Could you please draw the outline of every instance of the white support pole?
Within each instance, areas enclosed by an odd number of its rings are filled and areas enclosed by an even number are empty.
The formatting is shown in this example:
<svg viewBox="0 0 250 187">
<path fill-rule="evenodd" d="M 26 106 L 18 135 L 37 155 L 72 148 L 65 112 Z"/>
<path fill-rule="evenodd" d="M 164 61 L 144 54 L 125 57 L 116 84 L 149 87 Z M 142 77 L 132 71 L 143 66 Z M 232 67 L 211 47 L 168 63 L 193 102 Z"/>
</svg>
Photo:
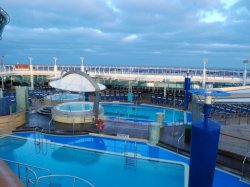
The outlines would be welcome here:
<svg viewBox="0 0 250 187">
<path fill-rule="evenodd" d="M 28 57 L 30 64 L 30 81 L 32 91 L 34 88 L 34 82 L 33 71 L 33 67 L 32 62 L 33 58 L 30 56 Z"/>
<path fill-rule="evenodd" d="M 164 97 L 166 97 L 166 92 L 167 84 L 168 83 L 164 82 Z"/>
<path fill-rule="evenodd" d="M 169 83 L 170 79 L 170 78 L 171 77 L 168 76 L 164 77 L 163 81 L 164 85 L 164 97 L 166 97 L 166 92 L 167 84 Z"/>
<path fill-rule="evenodd" d="M 57 62 L 58 58 L 57 57 L 53 57 L 54 63 L 55 63 L 54 66 L 54 75 L 56 78 L 57 74 Z"/>
<path fill-rule="evenodd" d="M 247 72 L 247 64 L 249 63 L 248 60 L 243 60 L 244 67 L 243 80 L 243 86 L 246 86 Z"/>
<path fill-rule="evenodd" d="M 83 62 L 85 58 L 82 56 L 80 57 L 81 65 L 81 72 L 84 72 L 84 69 Z"/>
<path fill-rule="evenodd" d="M 206 63 L 209 61 L 207 60 L 209 59 L 205 58 L 201 60 L 203 60 L 203 73 L 202 84 L 202 88 L 205 89 L 206 87 Z"/>
</svg>

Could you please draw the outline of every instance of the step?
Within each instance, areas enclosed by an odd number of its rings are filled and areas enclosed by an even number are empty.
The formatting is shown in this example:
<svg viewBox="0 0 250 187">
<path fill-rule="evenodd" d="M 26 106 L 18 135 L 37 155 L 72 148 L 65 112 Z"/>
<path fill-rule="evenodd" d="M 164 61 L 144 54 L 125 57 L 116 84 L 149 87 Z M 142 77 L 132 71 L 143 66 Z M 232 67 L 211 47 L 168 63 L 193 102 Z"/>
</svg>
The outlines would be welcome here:
<svg viewBox="0 0 250 187">
<path fill-rule="evenodd" d="M 49 111 L 41 109 L 40 111 L 39 109 L 40 112 L 47 113 L 51 114 L 51 111 Z"/>
<path fill-rule="evenodd" d="M 43 111 L 50 112 L 51 112 L 51 110 L 43 108 L 39 110 Z"/>
</svg>

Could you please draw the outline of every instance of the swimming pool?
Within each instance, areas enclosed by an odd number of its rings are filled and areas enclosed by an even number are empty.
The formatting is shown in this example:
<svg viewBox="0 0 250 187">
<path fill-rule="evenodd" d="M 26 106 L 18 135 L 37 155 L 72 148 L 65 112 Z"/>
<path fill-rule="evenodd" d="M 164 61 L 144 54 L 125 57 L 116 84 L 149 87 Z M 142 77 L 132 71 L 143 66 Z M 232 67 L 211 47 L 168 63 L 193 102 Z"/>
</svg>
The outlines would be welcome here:
<svg viewBox="0 0 250 187">
<path fill-rule="evenodd" d="M 180 187 L 187 186 L 187 177 L 186 179 L 187 166 L 183 163 L 175 161 L 165 161 L 144 159 L 143 155 L 135 159 L 135 165 L 126 165 L 126 158 L 124 155 L 124 141 L 112 141 L 112 139 L 104 139 L 100 137 L 90 136 L 68 137 L 51 136 L 45 135 L 46 142 L 43 143 L 43 147 L 38 148 L 34 141 L 29 138 L 35 138 L 37 134 L 29 133 L 18 133 L 17 135 L 28 138 L 30 139 L 24 139 L 19 137 L 8 136 L 0 139 L 0 157 L 3 158 L 50 169 L 53 174 L 60 173 L 81 177 L 93 183 L 96 187 L 101 186 L 117 186 L 121 187 L 130 186 L 143 186 L 147 187 L 156 186 L 166 186 L 166 184 L 175 187 Z M 126 151 L 131 153 L 134 152 L 134 148 L 135 142 L 131 141 L 127 141 L 128 147 Z M 138 156 L 141 149 L 145 152 L 145 144 L 138 142 Z M 107 152 L 111 153 L 111 149 L 117 149 L 119 152 L 112 152 L 112 154 L 106 154 Z M 100 151 L 94 151 L 93 146 L 100 149 L 94 149 Z M 54 181 L 54 183 L 60 183 L 60 181 Z M 51 144 L 52 141 L 58 144 Z M 66 146 L 63 142 L 71 146 Z M 67 183 L 62 186 L 67 186 Z M 85 149 L 89 146 L 88 150 Z"/>
<path fill-rule="evenodd" d="M 184 118 L 184 114 L 188 115 L 187 116 L 187 122 L 191 122 L 191 115 L 189 112 L 185 113 L 181 110 L 157 106 L 147 105 L 142 104 L 138 105 L 131 104 L 115 103 L 101 103 L 104 109 L 104 115 L 108 118 L 106 119 L 117 120 L 123 120 L 137 122 L 151 122 L 155 121 L 156 117 L 156 113 L 164 113 L 165 117 L 164 121 L 164 125 L 169 125 L 167 124 L 178 122 L 182 122 L 183 124 Z"/>
<path fill-rule="evenodd" d="M 65 111 L 77 112 L 81 112 L 93 110 L 93 103 L 91 102 L 68 102 L 70 103 L 65 103 L 57 105 L 56 107 L 58 110 Z"/>
<path fill-rule="evenodd" d="M 94 160 L 102 160 L 102 156 L 106 155 L 105 153 L 117 154 L 118 160 L 113 162 L 112 166 L 115 165 L 124 165 L 124 156 L 118 156 L 123 154 L 126 141 L 129 145 L 128 152 L 133 150 L 134 141 L 125 140 L 108 137 L 88 135 L 82 136 L 61 136 L 43 135 L 43 138 L 48 142 L 47 149 L 53 149 L 46 152 L 46 148 L 38 150 L 33 141 L 29 141 L 26 139 L 35 139 L 36 135 L 35 133 L 23 132 L 21 133 L 14 133 L 13 136 L 23 137 L 25 141 L 13 141 L 14 147 L 10 146 L 5 143 L 3 138 L 0 138 L 0 157 L 12 159 L 16 159 L 18 161 L 26 163 L 28 162 L 36 164 L 38 159 L 42 159 L 40 163 L 44 166 L 54 166 L 53 160 L 60 163 L 67 162 L 67 173 L 73 171 L 78 164 L 85 168 L 86 163 L 90 165 L 87 168 L 91 167 L 91 164 L 96 165 L 98 161 L 94 162 Z M 175 161 L 189 164 L 189 158 L 179 155 L 175 153 L 159 147 L 149 145 L 143 142 L 137 142 L 137 153 L 142 156 L 155 159 L 159 161 L 166 160 Z M 227 172 L 217 169 L 216 168 L 215 173 L 213 187 L 231 186 L 234 187 L 249 187 L 250 185 L 240 181 L 240 178 Z M 96 179 L 102 179 L 105 181 L 109 180 L 114 183 L 118 181 L 112 175 L 116 172 L 105 169 L 110 166 L 106 164 L 104 168 L 97 170 L 98 172 L 93 171 L 95 174 L 90 176 L 90 181 L 92 182 Z M 91 157 L 87 157 L 79 158 L 79 149 L 92 150 Z M 124 183 L 131 178 L 131 180 L 136 180 L 135 176 L 135 172 L 141 170 L 131 170 L 129 175 L 125 177 L 131 177 L 128 179 L 124 177 L 118 184 Z M 67 152 L 67 156 L 56 150 L 61 150 L 60 148 L 68 145 L 72 146 Z M 52 154 L 53 150 L 58 153 L 54 157 L 47 161 L 41 158 L 46 158 L 46 154 Z M 27 152 L 24 152 L 22 146 L 27 148 L 34 147 Z M 95 155 L 96 151 L 101 150 L 99 157 Z M 158 178 L 154 175 L 147 177 L 150 179 Z M 158 165 L 154 162 L 150 165 L 154 167 Z M 139 180 L 136 186 L 142 186 Z M 147 181 L 146 174 L 142 181 Z M 165 181 L 165 186 L 171 186 Z M 73 160 L 70 159 L 77 157 L 79 159 Z M 70 167 L 71 163 L 73 166 L 72 170 Z M 146 166 L 145 170 L 150 170 Z M 101 176 L 104 172 L 105 176 Z M 81 171 L 79 176 L 82 176 Z M 52 142 L 57 144 L 50 144 Z M 59 173 L 62 173 L 61 169 Z M 86 176 L 83 176 L 86 180 Z M 94 180 L 92 181 L 92 176 Z"/>
<path fill-rule="evenodd" d="M 74 124 L 78 124 L 79 130 L 80 130 L 85 127 L 83 126 L 81 129 L 80 124 L 85 124 L 94 123 L 95 117 L 95 115 L 93 109 L 93 102 L 67 102 L 65 103 L 59 104 L 53 108 L 51 112 L 52 114 L 52 118 L 54 122 L 57 122 L 57 129 L 60 128 L 65 129 L 63 130 L 68 130 L 72 129 L 71 125 Z M 99 107 L 99 116 L 101 117 L 103 114 L 103 108 L 100 104 Z M 63 125 L 67 123 L 67 126 Z M 67 129 L 67 127 L 71 128 Z"/>
</svg>

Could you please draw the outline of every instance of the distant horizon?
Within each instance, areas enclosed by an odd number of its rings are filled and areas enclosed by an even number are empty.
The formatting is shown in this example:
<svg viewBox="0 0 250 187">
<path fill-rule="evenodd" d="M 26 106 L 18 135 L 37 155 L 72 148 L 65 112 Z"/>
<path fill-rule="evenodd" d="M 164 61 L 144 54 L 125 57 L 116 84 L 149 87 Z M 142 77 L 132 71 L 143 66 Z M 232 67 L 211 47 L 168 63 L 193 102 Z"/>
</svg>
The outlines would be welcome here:
<svg viewBox="0 0 250 187">
<path fill-rule="evenodd" d="M 224 0 L 202 1 L 192 0 L 188 1 L 182 0 L 175 1 L 167 0 L 154 1 L 150 0 L 74 0 L 70 1 L 64 0 L 38 0 L 34 1 L 28 0 L 4 0 L 0 6 L 10 15 L 10 23 L 5 27 L 0 44 L 0 56 L 5 56 L 4 63 L 9 64 L 15 64 L 19 62 L 25 64 L 29 63 L 28 56 L 33 56 L 33 64 L 53 64 L 52 56 L 59 57 L 58 64 L 80 64 L 80 55 L 85 57 L 84 63 L 88 65 L 137 66 L 153 66 L 193 68 L 203 68 L 202 58 L 208 58 L 207 68 L 244 69 L 243 60 L 250 59 L 250 37 L 249 33 L 250 23 L 250 0 Z"/>
</svg>

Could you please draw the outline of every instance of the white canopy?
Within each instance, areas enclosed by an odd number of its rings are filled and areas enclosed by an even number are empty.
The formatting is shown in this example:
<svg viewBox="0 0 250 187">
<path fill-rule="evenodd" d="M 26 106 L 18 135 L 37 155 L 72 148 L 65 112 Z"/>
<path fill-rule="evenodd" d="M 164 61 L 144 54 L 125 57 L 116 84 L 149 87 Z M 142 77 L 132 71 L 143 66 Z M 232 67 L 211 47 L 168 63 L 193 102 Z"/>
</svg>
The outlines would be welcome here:
<svg viewBox="0 0 250 187">
<path fill-rule="evenodd" d="M 49 85 L 54 88 L 64 90 L 76 92 L 94 92 L 96 91 L 95 88 L 89 79 L 84 76 L 77 73 L 72 73 L 64 76 L 60 79 L 49 82 Z M 99 85 L 100 90 L 103 90 L 107 88 L 104 85 L 97 83 L 98 87 Z"/>
</svg>

